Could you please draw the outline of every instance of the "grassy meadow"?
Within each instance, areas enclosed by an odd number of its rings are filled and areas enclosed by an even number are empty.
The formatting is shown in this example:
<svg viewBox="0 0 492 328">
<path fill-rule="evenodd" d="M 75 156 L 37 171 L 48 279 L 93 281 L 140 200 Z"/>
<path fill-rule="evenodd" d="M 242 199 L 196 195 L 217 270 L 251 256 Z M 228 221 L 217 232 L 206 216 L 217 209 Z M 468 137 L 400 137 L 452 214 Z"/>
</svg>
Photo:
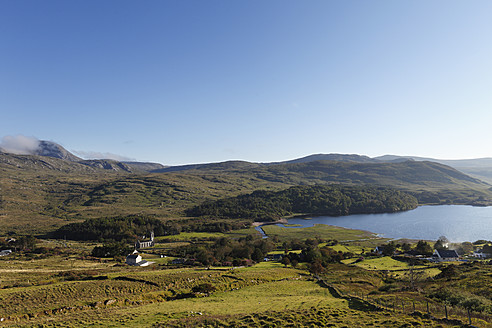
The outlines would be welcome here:
<svg viewBox="0 0 492 328">
<path fill-rule="evenodd" d="M 185 327 L 198 326 L 233 327 L 237 326 L 252 327 L 308 327 L 312 326 L 333 327 L 404 327 L 408 326 L 433 327 L 451 327 L 455 326 L 405 314 L 390 314 L 389 310 L 371 310 L 369 305 L 347 298 L 337 296 L 302 269 L 286 268 L 280 264 L 271 262 L 234 270 L 185 268 L 173 269 L 150 269 L 107 266 L 96 269 L 108 279 L 60 281 L 45 285 L 4 289 L 0 293 L 2 316 L 8 320 L 1 323 L 6 327 L 155 327 Z M 190 295 L 192 287 L 202 283 L 211 283 L 216 290 L 210 295 Z"/>
<path fill-rule="evenodd" d="M 340 242 L 347 241 L 363 242 L 367 245 L 382 243 L 388 239 L 379 238 L 376 234 L 361 230 L 343 228 L 335 226 L 317 224 L 312 227 L 300 228 L 285 227 L 274 225 L 266 225 L 262 226 L 263 231 L 269 236 L 278 238 L 281 241 L 288 241 L 294 239 L 320 238 L 326 240 L 336 240 Z"/>
<path fill-rule="evenodd" d="M 458 327 L 467 320 L 465 309 L 457 307 L 449 310 L 454 321 L 438 321 L 425 314 L 425 304 L 429 301 L 431 310 L 439 319 L 444 317 L 442 296 L 439 292 L 444 289 L 467 294 L 463 297 L 483 297 L 484 291 L 491 292 L 492 266 L 485 263 L 455 265 L 457 269 L 451 276 L 441 277 L 440 273 L 447 265 L 420 264 L 412 266 L 405 262 L 389 257 L 367 257 L 358 262 L 362 249 L 368 250 L 375 241 L 365 232 L 330 227 L 317 237 L 336 238 L 347 241 L 333 246 L 336 251 L 355 253 L 355 257 L 329 265 L 316 278 L 308 271 L 309 267 L 306 263 L 300 263 L 295 267 L 272 261 L 259 263 L 249 267 L 203 267 L 177 266 L 170 263 L 171 258 L 152 254 L 152 249 L 142 254 L 143 258 L 155 263 L 148 267 L 133 267 L 123 264 L 121 258 L 95 259 L 86 255 L 98 243 L 68 242 L 62 253 L 45 256 L 30 256 L 18 254 L 0 259 L 0 327 L 209 327 L 368 327 Z M 172 244 L 207 243 L 212 238 L 223 238 L 222 234 L 191 234 L 183 233 L 172 240 L 160 240 L 155 247 L 164 250 L 173 248 Z M 302 229 L 280 228 L 288 231 L 288 238 L 278 235 L 278 246 L 290 238 L 298 239 L 313 236 Z M 474 313 L 472 323 L 478 327 L 490 327 L 486 320 Z M 49 247 L 65 246 L 64 242 L 43 239 L 42 246 Z M 395 299 L 406 304 L 404 309 L 394 309 Z M 411 303 L 416 303 L 417 313 L 412 314 Z M 208 285 L 206 292 L 199 292 L 202 285 Z M 279 248 L 271 253 L 284 253 Z"/>
</svg>

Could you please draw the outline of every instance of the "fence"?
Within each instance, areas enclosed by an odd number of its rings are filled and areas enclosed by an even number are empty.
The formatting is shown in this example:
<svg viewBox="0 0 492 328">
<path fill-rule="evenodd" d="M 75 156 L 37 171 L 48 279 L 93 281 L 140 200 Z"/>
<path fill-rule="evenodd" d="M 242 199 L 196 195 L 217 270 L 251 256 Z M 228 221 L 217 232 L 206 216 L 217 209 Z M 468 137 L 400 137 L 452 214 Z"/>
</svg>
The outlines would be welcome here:
<svg viewBox="0 0 492 328">
<path fill-rule="evenodd" d="M 362 302 L 370 305 L 377 309 L 383 309 L 389 311 L 410 315 L 419 315 L 434 319 L 447 321 L 459 325 L 464 324 L 473 325 L 479 327 L 492 327 L 492 316 L 488 314 L 480 312 L 472 311 L 463 308 L 439 303 L 427 300 L 421 300 L 413 299 L 408 297 L 404 298 L 399 298 L 394 296 L 376 295 L 365 294 L 361 292 L 343 292 L 323 281 L 322 281 L 325 286 L 329 288 L 332 294 L 345 298 L 355 298 Z"/>
</svg>

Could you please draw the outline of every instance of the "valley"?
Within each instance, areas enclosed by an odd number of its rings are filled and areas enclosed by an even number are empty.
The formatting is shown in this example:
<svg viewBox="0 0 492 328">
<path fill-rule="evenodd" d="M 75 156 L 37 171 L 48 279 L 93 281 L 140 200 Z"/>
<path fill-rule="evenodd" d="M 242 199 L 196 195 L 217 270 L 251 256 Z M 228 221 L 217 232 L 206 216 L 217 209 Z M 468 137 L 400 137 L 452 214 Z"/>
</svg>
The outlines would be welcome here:
<svg viewBox="0 0 492 328">
<path fill-rule="evenodd" d="M 0 233 L 3 249 L 13 249 L 12 253 L 0 257 L 0 310 L 1 326 L 14 327 L 46 326 L 163 327 L 283 326 L 380 327 L 459 327 L 471 319 L 474 326 L 489 327 L 491 311 L 490 289 L 472 289 L 475 284 L 491 275 L 490 260 L 475 261 L 468 246 L 462 256 L 471 262 L 434 264 L 424 260 L 402 256 L 404 249 L 418 249 L 418 240 L 397 239 L 394 254 L 380 255 L 373 252 L 376 246 L 395 242 L 365 231 L 326 226 L 307 228 L 283 228 L 272 225 L 262 226 L 269 237 L 265 239 L 251 226 L 255 222 L 273 221 L 295 215 L 345 215 L 355 213 L 383 213 L 404 211 L 426 204 L 490 205 L 492 200 L 491 185 L 444 165 L 431 162 L 406 161 L 381 163 L 353 155 L 321 160 L 317 157 L 284 163 L 259 164 L 235 161 L 182 167 L 160 167 L 151 163 L 83 162 L 47 156 L 0 154 Z M 132 250 L 134 241 L 150 231 L 157 233 L 153 245 L 138 252 L 151 265 L 144 267 L 126 265 L 125 258 Z M 443 310 L 451 302 L 447 321 Z"/>
</svg>

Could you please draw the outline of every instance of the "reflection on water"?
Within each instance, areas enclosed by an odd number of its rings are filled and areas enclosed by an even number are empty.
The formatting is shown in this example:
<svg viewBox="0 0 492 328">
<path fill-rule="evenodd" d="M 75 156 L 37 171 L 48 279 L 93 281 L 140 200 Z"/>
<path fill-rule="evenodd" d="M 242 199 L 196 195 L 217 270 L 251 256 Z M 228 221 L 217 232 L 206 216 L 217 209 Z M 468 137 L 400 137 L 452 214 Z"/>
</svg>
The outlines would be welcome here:
<svg viewBox="0 0 492 328">
<path fill-rule="evenodd" d="M 437 240 L 441 236 L 446 236 L 450 240 L 455 242 L 474 241 L 481 239 L 492 240 L 492 207 L 476 207 L 461 205 L 442 205 L 438 206 L 422 206 L 410 211 L 405 212 L 381 214 L 362 214 L 337 217 L 314 217 L 309 219 L 297 218 L 288 219 L 288 224 L 299 224 L 303 227 L 310 227 L 316 224 L 326 224 L 355 229 L 367 230 L 391 238 L 403 238 Z"/>
<path fill-rule="evenodd" d="M 261 226 L 257 226 L 256 228 L 255 226 L 255 230 L 256 230 L 261 234 L 263 239 L 266 238 L 268 238 Z"/>
</svg>

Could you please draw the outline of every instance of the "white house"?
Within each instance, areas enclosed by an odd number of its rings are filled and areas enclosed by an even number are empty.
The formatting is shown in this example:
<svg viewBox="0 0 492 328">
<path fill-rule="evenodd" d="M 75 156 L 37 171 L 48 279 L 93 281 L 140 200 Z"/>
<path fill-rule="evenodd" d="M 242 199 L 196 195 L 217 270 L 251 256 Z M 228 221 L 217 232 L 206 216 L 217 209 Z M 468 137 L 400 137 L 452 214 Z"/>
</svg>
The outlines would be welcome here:
<svg viewBox="0 0 492 328">
<path fill-rule="evenodd" d="M 460 258 L 456 250 L 440 249 L 436 249 L 433 254 L 432 258 L 440 262 L 443 261 L 456 261 Z"/>
<path fill-rule="evenodd" d="M 479 258 L 480 259 L 484 259 L 489 257 L 490 255 L 488 253 L 484 253 L 483 250 L 477 250 L 473 252 L 473 257 Z"/>
<path fill-rule="evenodd" d="M 126 259 L 125 263 L 129 265 L 136 266 L 147 266 L 151 263 L 147 261 L 142 259 L 142 258 L 135 250 L 134 252 L 126 257 Z"/>
<path fill-rule="evenodd" d="M 385 249 L 385 246 L 383 245 L 379 245 L 381 246 L 377 246 L 374 250 L 373 252 L 379 255 L 382 255 Z"/>
<path fill-rule="evenodd" d="M 13 252 L 10 250 L 3 250 L 1 251 L 0 252 L 0 256 L 6 256 L 11 254 Z"/>
</svg>

